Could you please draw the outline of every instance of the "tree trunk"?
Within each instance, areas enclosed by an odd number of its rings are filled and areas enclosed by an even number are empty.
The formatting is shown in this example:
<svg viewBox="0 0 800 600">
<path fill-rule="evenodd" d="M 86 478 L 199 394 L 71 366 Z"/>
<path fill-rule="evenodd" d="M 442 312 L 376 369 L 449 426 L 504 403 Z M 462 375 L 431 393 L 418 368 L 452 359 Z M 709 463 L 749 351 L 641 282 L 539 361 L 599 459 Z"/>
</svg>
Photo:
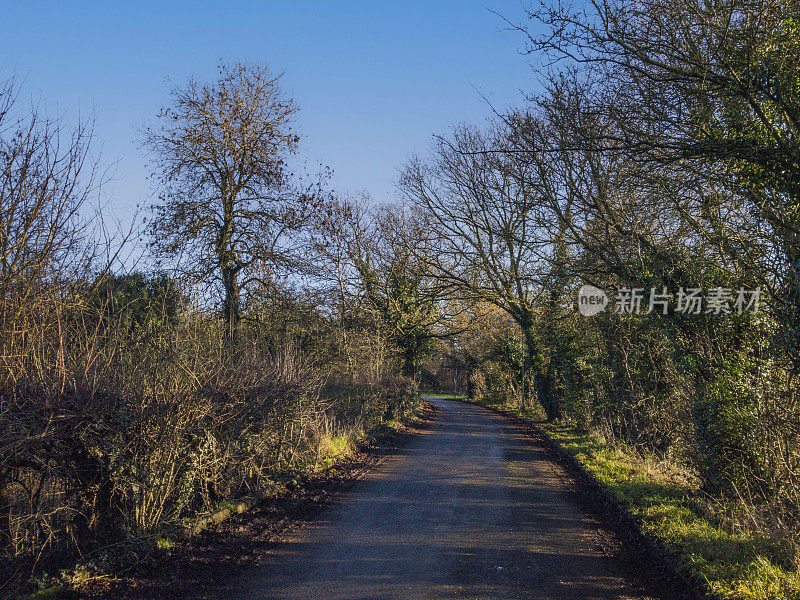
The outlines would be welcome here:
<svg viewBox="0 0 800 600">
<path fill-rule="evenodd" d="M 548 372 L 545 376 L 537 375 L 537 394 L 540 402 L 546 414 L 547 421 L 550 422 L 557 420 L 560 416 L 560 408 L 558 400 L 554 394 L 553 385 L 553 375 L 549 368 Z"/>
<path fill-rule="evenodd" d="M 535 376 L 533 360 L 536 350 L 536 344 L 533 337 L 532 326 L 529 320 L 521 324 L 523 332 L 524 354 L 522 368 L 521 392 L 522 394 L 522 409 L 527 410 L 530 406 L 531 401 L 530 376 L 533 371 Z"/>
<path fill-rule="evenodd" d="M 404 357 L 403 365 L 402 370 L 403 375 L 411 379 L 416 380 L 416 359 L 408 357 Z"/>
<path fill-rule="evenodd" d="M 784 321 L 788 329 L 787 353 L 791 362 L 791 369 L 794 374 L 800 373 L 800 257 L 795 251 L 789 251 L 787 257 L 789 265 L 786 277 L 786 296 L 784 312 Z"/>
<path fill-rule="evenodd" d="M 530 349 L 526 341 L 524 346 L 525 350 L 525 354 L 523 358 L 521 378 L 521 401 L 523 411 L 528 409 L 530 405 L 530 377 L 529 377 L 532 365 Z"/>
<path fill-rule="evenodd" d="M 559 418 L 560 414 L 560 409 L 558 400 L 553 393 L 552 379 L 553 375 L 552 370 L 548 368 L 548 372 L 544 373 L 541 365 L 536 362 L 538 347 L 533 331 L 533 323 L 527 323 L 523 328 L 526 354 L 524 362 L 523 397 L 523 402 L 529 404 L 531 393 L 529 382 L 531 372 L 534 379 L 534 386 L 537 395 L 537 399 L 545 412 L 547 420 L 551 422 Z"/>
<path fill-rule="evenodd" d="M 240 318 L 240 299 L 238 283 L 238 271 L 230 268 L 223 268 L 222 273 L 223 284 L 225 295 L 223 306 L 223 320 L 225 327 L 225 332 L 226 338 L 231 345 L 235 345 L 237 341 Z"/>
</svg>

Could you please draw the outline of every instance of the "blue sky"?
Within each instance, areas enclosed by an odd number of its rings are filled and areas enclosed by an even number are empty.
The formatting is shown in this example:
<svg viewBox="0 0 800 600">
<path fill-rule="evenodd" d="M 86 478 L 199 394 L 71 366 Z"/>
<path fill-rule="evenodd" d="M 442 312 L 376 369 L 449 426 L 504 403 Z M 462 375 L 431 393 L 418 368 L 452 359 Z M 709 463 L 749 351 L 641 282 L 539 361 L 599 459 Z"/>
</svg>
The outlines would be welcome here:
<svg viewBox="0 0 800 600">
<path fill-rule="evenodd" d="M 153 194 L 146 177 L 146 161 L 136 143 L 136 130 L 168 102 L 169 79 L 180 85 L 191 75 L 212 81 L 219 58 L 267 62 L 274 71 L 285 71 L 283 86 L 301 108 L 297 124 L 303 138 L 301 156 L 312 168 L 321 162 L 334 170 L 333 186 L 340 191 L 367 190 L 377 202 L 391 201 L 398 170 L 410 154 L 426 152 L 433 133 L 442 133 L 454 122 L 482 122 L 491 113 L 481 93 L 500 109 L 521 102 L 521 90 L 531 90 L 535 80 L 526 59 L 517 52 L 524 42 L 519 34 L 501 30 L 504 22 L 489 9 L 519 21 L 524 15 L 519 0 L 376 2 L 364 1 L 224 2 L 182 1 L 100 2 L 26 0 L 4 3 L 0 34 L 0 79 L 14 72 L 24 80 L 24 95 L 44 100 L 48 109 L 71 116 L 95 112 L 95 145 L 105 164 L 115 163 L 115 178 L 102 190 L 123 221 L 137 203 L 146 204 Z"/>
</svg>

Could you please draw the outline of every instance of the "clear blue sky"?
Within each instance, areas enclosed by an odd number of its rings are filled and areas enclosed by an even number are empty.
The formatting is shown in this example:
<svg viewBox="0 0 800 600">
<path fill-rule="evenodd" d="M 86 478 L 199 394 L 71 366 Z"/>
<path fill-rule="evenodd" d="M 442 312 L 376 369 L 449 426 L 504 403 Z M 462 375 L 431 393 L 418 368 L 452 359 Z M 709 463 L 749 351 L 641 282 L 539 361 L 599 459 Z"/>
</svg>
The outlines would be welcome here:
<svg viewBox="0 0 800 600">
<path fill-rule="evenodd" d="M 491 113 L 478 91 L 500 108 L 521 102 L 520 90 L 530 90 L 535 82 L 526 58 L 517 53 L 523 42 L 519 34 L 501 30 L 504 24 L 490 9 L 519 21 L 524 16 L 520 0 L 437 0 L 402 2 L 344 1 L 227 2 L 187 1 L 96 2 L 25 0 L 5 3 L 0 30 L 0 80 L 13 72 L 25 80 L 24 94 L 43 98 L 49 107 L 71 116 L 93 110 L 96 121 L 96 146 L 106 164 L 116 162 L 116 177 L 103 191 L 123 219 L 137 203 L 146 203 L 151 196 L 144 159 L 135 140 L 137 127 L 151 119 L 168 100 L 169 78 L 180 85 L 190 75 L 213 80 L 219 58 L 267 62 L 275 71 L 285 71 L 283 86 L 299 105 L 298 126 L 303 139 L 301 153 L 311 167 L 322 162 L 334 170 L 333 186 L 340 191 L 367 190 L 378 203 L 392 200 L 397 171 L 410 153 L 426 151 L 433 134 L 443 132 L 455 121 L 481 122 Z"/>
</svg>

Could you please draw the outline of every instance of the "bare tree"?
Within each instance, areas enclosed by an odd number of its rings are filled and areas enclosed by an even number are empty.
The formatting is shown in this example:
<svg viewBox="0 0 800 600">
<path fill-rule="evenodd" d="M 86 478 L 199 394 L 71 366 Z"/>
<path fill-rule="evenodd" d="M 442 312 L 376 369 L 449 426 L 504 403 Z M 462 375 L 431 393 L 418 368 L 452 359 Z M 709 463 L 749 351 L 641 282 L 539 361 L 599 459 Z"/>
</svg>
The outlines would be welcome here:
<svg viewBox="0 0 800 600">
<path fill-rule="evenodd" d="M 401 356 L 403 375 L 414 378 L 423 357 L 433 352 L 437 341 L 453 334 L 447 324 L 451 315 L 430 290 L 430 277 L 426 262 L 420 258 L 424 235 L 425 224 L 404 205 L 369 206 L 370 200 L 366 195 L 360 198 L 343 199 L 327 207 L 328 217 L 320 228 L 317 250 L 321 260 L 326 266 L 322 271 L 335 291 L 342 314 L 356 306 L 378 324 L 390 345 Z"/>
<path fill-rule="evenodd" d="M 91 123 L 83 121 L 69 132 L 59 118 L 49 117 L 35 105 L 27 109 L 21 106 L 15 82 L 12 78 L 0 83 L 0 551 L 4 556 L 0 570 L 0 594 L 12 579 L 5 566 L 11 564 L 14 540 L 11 518 L 13 487 L 27 474 L 43 483 L 48 472 L 48 457 L 58 453 L 59 439 L 53 432 L 55 419 L 44 416 L 53 405 L 44 400 L 49 390 L 42 380 L 48 379 L 55 389 L 63 391 L 68 382 L 64 361 L 66 346 L 63 335 L 50 335 L 48 320 L 62 316 L 69 287 L 64 282 L 76 277 L 79 271 L 91 263 L 93 249 L 87 249 L 89 219 L 81 212 L 94 189 L 96 166 L 90 158 Z"/>
<path fill-rule="evenodd" d="M 291 187 L 285 161 L 296 149 L 300 139 L 291 126 L 298 107 L 279 88 L 280 77 L 262 65 L 249 66 L 240 62 L 219 65 L 219 79 L 213 83 L 202 83 L 191 77 L 186 86 L 172 89 L 172 105 L 160 112 L 161 128 L 147 128 L 143 139 L 160 177 L 162 190 L 151 226 L 154 247 L 161 255 L 177 258 L 182 269 L 196 280 L 206 282 L 216 276 L 224 293 L 223 316 L 229 336 L 234 339 L 240 319 L 241 294 L 248 284 L 273 274 L 276 269 L 296 267 L 301 261 L 296 251 L 296 233 L 307 221 L 313 207 L 313 193 L 300 193 Z"/>
<path fill-rule="evenodd" d="M 374 314 L 385 329 L 388 340 L 401 352 L 403 375 L 415 379 L 421 359 L 435 349 L 435 340 L 447 335 L 441 326 L 447 315 L 440 308 L 437 297 L 426 290 L 429 277 L 426 263 L 418 257 L 423 238 L 422 224 L 404 206 L 384 206 L 374 212 L 366 230 L 350 239 L 350 257 L 359 276 L 359 289 L 363 295 L 365 307 Z"/>
<path fill-rule="evenodd" d="M 16 92 L 12 78 L 0 86 L 0 333 L 0 352 L 9 357 L 15 353 L 7 349 L 15 343 L 15 336 L 23 334 L 24 326 L 14 320 L 21 316 L 19 310 L 33 303 L 32 296 L 41 283 L 68 268 L 66 261 L 78 255 L 83 228 L 80 221 L 80 210 L 90 194 L 94 177 L 94 165 L 87 164 L 88 148 L 92 133 L 90 124 L 82 123 L 66 136 L 59 121 L 43 115 L 35 108 L 28 112 L 19 112 Z"/>
<path fill-rule="evenodd" d="M 504 310 L 522 329 L 526 347 L 524 373 L 533 372 L 540 400 L 551 419 L 557 415 L 557 407 L 552 403 L 545 366 L 541 364 L 542 350 L 539 338 L 534 330 L 536 312 L 550 286 L 556 239 L 558 235 L 558 219 L 550 204 L 542 195 L 546 189 L 532 184 L 537 180 L 530 162 L 516 160 L 513 141 L 507 128 L 500 123 L 487 133 L 465 126 L 455 128 L 450 138 L 437 140 L 430 164 L 413 158 L 406 168 L 401 181 L 403 192 L 429 222 L 430 232 L 419 254 L 439 284 L 439 292 L 451 294 L 462 299 L 489 302 Z M 525 382 L 523 396 L 527 402 L 528 391 Z"/>
<path fill-rule="evenodd" d="M 800 367 L 800 286 L 800 222 L 799 85 L 798 4 L 777 1 L 715 0 L 699 3 L 686 0 L 592 0 L 580 6 L 546 0 L 528 13 L 548 27 L 541 36 L 529 28 L 529 49 L 558 63 L 545 82 L 550 97 L 532 99 L 543 109 L 549 129 L 541 136 L 536 120 L 515 127 L 521 142 L 515 157 L 536 164 L 574 197 L 571 213 L 560 218 L 581 253 L 581 272 L 607 285 L 686 286 L 765 290 L 767 317 L 734 316 L 731 324 L 704 316 L 685 320 L 678 314 L 624 323 L 610 314 L 588 324 L 578 323 L 583 336 L 596 324 L 608 350 L 593 378 L 603 380 L 603 372 L 614 373 L 602 404 L 599 413 L 612 414 L 614 434 L 658 447 L 680 437 L 705 443 L 694 458 L 711 489 L 751 488 L 754 496 L 784 496 L 796 508 L 797 468 L 784 459 L 767 458 L 797 447 L 796 375 Z M 734 386 L 740 365 L 749 365 L 748 386 L 726 396 L 718 390 Z M 691 384 L 674 369 L 691 356 Z M 737 413 L 737 430 L 726 430 L 725 414 Z M 756 381 L 769 381 L 764 396 L 751 393 Z M 659 399 L 642 411 L 644 399 Z M 684 430 L 681 421 L 691 423 L 694 431 Z M 677 422 L 668 415 L 684 414 Z"/>
</svg>

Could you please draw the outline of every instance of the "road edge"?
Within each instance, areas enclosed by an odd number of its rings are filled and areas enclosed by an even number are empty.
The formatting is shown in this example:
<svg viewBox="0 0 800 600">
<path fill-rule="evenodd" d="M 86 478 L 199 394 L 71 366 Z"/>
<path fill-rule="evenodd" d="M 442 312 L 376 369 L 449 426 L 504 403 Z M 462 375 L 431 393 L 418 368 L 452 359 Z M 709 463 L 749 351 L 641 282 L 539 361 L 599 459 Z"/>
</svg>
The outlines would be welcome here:
<svg viewBox="0 0 800 600">
<path fill-rule="evenodd" d="M 643 528 L 641 520 L 630 512 L 615 496 L 612 491 L 573 456 L 556 442 L 533 421 L 498 407 L 485 405 L 465 398 L 448 398 L 456 401 L 493 412 L 509 420 L 526 426 L 528 433 L 537 439 L 554 454 L 557 460 L 577 483 L 583 485 L 594 508 L 612 520 L 616 528 L 646 553 L 647 562 L 658 568 L 665 576 L 679 581 L 686 594 L 685 598 L 693 600 L 724 600 L 709 589 L 707 583 L 681 564 L 679 554 L 669 549 L 662 540 L 650 534 Z"/>
<path fill-rule="evenodd" d="M 117 598 L 128 600 L 165 600 L 183 596 L 186 589 L 180 578 L 170 578 L 171 573 L 186 569 L 194 558 L 192 554 L 199 549 L 208 548 L 212 550 L 211 560 L 221 558 L 213 553 L 213 545 L 225 546 L 214 540 L 218 531 L 255 517 L 268 502 L 276 503 L 278 510 L 269 515 L 270 526 L 257 534 L 265 533 L 266 537 L 257 545 L 271 548 L 345 493 L 354 485 L 383 466 L 386 451 L 404 446 L 435 421 L 438 415 L 438 408 L 421 397 L 419 408 L 402 420 L 399 427 L 379 426 L 359 442 L 355 452 L 316 473 L 300 477 L 297 486 L 291 489 L 283 488 L 240 498 L 232 505 L 203 518 L 200 526 L 187 530 L 180 544 L 168 552 L 151 555 L 113 579 L 104 578 L 87 582 L 87 586 L 59 586 L 27 596 L 26 600 L 40 599 Z M 253 557 L 229 556 L 214 567 L 223 579 L 233 575 L 253 562 Z M 193 589 L 214 595 L 217 583 L 209 582 Z"/>
</svg>

